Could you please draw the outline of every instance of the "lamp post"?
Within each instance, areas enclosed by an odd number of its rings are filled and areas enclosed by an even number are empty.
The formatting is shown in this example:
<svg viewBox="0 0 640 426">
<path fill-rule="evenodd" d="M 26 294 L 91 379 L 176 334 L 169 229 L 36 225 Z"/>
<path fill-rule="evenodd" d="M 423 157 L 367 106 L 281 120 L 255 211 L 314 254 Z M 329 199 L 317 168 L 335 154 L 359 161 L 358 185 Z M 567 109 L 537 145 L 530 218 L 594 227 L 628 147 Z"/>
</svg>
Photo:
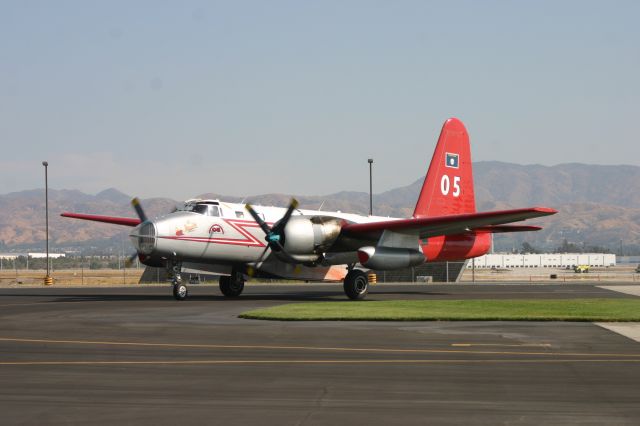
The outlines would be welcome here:
<svg viewBox="0 0 640 426">
<path fill-rule="evenodd" d="M 49 252 L 49 236 L 48 205 L 48 162 L 43 160 L 42 164 L 45 169 L 45 207 L 46 229 L 46 261 L 47 271 L 46 276 L 44 279 L 44 285 L 53 285 L 53 280 L 50 275 Z"/>
<path fill-rule="evenodd" d="M 370 185 L 370 204 L 369 215 L 371 216 L 373 215 L 372 202 L 372 168 L 373 160 L 374 159 L 370 158 L 368 160 L 369 165 Z"/>
</svg>

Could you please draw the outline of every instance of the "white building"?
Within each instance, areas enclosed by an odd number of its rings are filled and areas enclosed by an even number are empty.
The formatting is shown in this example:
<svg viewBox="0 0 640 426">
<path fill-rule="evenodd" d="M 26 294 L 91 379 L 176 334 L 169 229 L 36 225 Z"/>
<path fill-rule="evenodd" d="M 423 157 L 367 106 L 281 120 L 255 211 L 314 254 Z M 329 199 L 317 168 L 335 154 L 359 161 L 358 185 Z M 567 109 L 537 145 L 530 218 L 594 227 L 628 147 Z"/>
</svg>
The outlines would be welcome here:
<svg viewBox="0 0 640 426">
<path fill-rule="evenodd" d="M 7 260 L 12 260 L 16 259 L 20 257 L 28 257 L 33 259 L 42 258 L 46 258 L 46 253 L 0 253 L 0 258 Z M 66 254 L 62 253 L 49 253 L 49 258 L 57 258 L 66 257 Z"/>
<path fill-rule="evenodd" d="M 594 267 L 607 267 L 616 265 L 616 254 L 592 253 L 563 253 L 561 254 L 488 254 L 475 258 L 474 262 L 469 261 L 466 266 L 468 269 L 472 268 L 474 263 L 476 269 L 507 268 L 560 268 L 573 267 L 577 265 L 588 265 Z"/>
<path fill-rule="evenodd" d="M 34 259 L 41 258 L 46 258 L 47 254 L 45 253 L 28 253 L 29 257 Z M 58 258 L 65 257 L 65 253 L 49 253 L 49 257 L 52 258 Z"/>
<path fill-rule="evenodd" d="M 0 259 L 9 260 L 13 260 L 19 257 L 22 254 L 10 253 L 0 253 Z"/>
</svg>

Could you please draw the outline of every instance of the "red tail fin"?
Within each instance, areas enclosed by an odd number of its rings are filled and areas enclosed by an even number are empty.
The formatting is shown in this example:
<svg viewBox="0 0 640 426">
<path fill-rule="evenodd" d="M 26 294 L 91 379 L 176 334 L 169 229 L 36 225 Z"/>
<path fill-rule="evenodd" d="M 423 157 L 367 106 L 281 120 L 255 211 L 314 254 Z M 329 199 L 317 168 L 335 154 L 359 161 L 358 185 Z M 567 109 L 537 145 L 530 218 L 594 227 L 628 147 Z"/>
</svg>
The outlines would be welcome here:
<svg viewBox="0 0 640 426">
<path fill-rule="evenodd" d="M 441 216 L 476 212 L 473 182 L 472 165 L 468 134 L 462 122 L 455 118 L 450 118 L 444 124 L 414 211 L 413 217 Z"/>
</svg>

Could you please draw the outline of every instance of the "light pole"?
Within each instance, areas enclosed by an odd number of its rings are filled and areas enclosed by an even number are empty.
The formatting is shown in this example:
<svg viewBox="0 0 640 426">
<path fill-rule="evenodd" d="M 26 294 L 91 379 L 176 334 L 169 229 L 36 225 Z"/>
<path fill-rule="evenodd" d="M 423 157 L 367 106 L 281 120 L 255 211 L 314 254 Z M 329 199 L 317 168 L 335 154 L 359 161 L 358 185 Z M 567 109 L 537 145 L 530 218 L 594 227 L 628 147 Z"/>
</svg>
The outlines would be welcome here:
<svg viewBox="0 0 640 426">
<path fill-rule="evenodd" d="M 369 157 L 368 162 L 369 163 L 370 179 L 370 204 L 369 215 L 371 216 L 373 215 L 372 202 L 372 169 L 373 159 Z"/>
<path fill-rule="evenodd" d="M 46 255 L 47 271 L 46 276 L 44 280 L 44 285 L 52 285 L 53 281 L 50 275 L 49 252 L 49 236 L 48 205 L 48 162 L 43 160 L 42 164 L 45 169 L 45 206 L 46 228 Z"/>
</svg>

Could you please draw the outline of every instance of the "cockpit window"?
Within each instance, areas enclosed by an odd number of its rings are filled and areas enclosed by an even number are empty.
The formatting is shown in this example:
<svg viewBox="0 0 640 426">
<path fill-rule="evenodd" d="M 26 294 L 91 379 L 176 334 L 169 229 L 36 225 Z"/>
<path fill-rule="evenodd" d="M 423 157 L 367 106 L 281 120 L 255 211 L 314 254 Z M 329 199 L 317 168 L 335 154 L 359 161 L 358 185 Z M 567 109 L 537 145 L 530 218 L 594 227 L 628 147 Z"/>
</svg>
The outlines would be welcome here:
<svg viewBox="0 0 640 426">
<path fill-rule="evenodd" d="M 204 204 L 200 204 L 193 206 L 193 207 L 192 211 L 195 213 L 206 215 L 208 210 L 208 205 Z"/>
<path fill-rule="evenodd" d="M 192 212 L 208 216 L 212 216 L 219 217 L 220 215 L 219 207 L 215 205 L 207 204 L 196 204 L 193 208 Z"/>
</svg>

